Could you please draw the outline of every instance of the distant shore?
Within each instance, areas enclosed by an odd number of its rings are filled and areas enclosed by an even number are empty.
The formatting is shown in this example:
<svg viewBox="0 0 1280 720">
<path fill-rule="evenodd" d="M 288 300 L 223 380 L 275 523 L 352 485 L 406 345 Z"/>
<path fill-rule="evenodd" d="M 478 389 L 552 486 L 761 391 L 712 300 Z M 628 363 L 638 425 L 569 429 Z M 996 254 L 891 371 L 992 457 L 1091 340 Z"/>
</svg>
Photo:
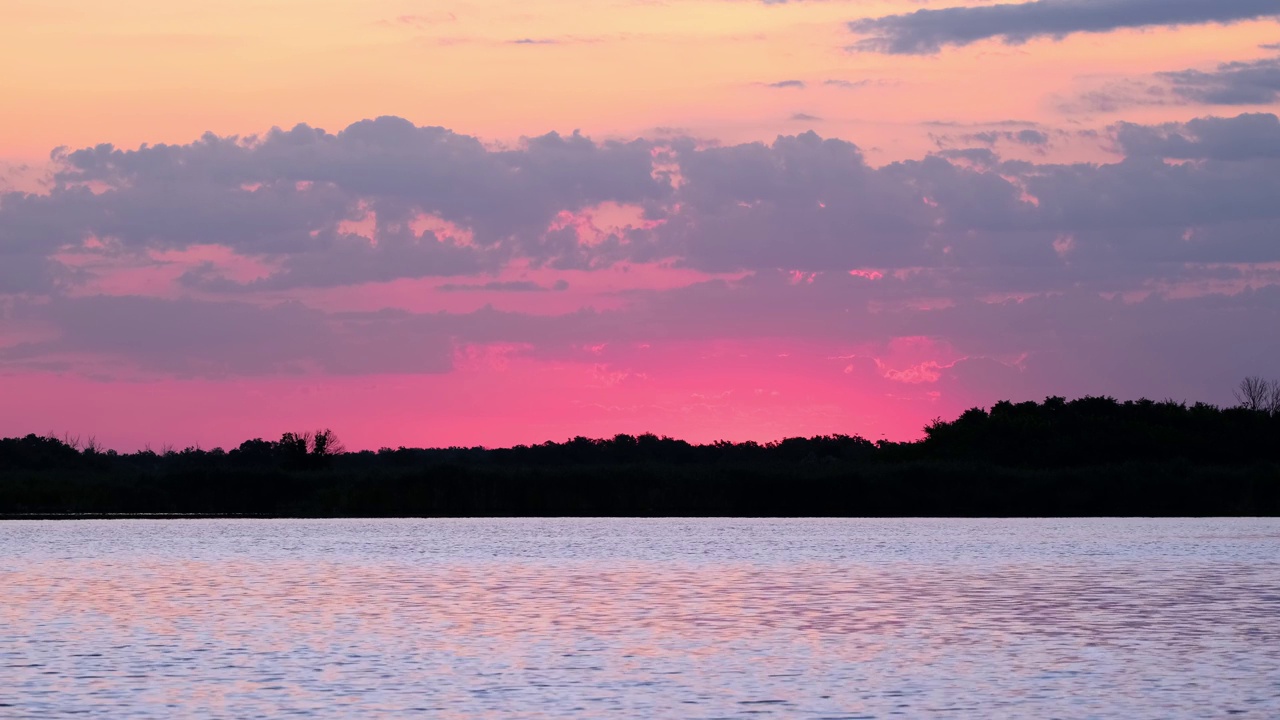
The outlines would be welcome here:
<svg viewBox="0 0 1280 720">
<path fill-rule="evenodd" d="M 1092 398 L 1048 398 L 1042 403 L 998 403 L 988 411 L 976 408 L 951 421 L 934 421 L 916 443 L 873 442 L 843 434 L 767 442 L 697 444 L 651 435 L 587 438 L 502 449 L 452 448 L 344 452 L 334 432 L 286 433 L 279 441 L 250 440 L 229 451 L 197 449 L 121 454 L 87 443 L 32 435 L 0 440 L 0 519 L 439 517 L 1130 517 L 1280 516 L 1280 414 L 1252 409 Z"/>
<path fill-rule="evenodd" d="M 135 513 L 128 512 L 114 513 L 91 512 L 85 513 L 52 513 L 0 513 L 0 521 L 9 520 L 94 520 L 117 519 L 172 519 L 176 520 L 187 519 L 286 519 L 288 517 L 270 514 L 248 513 Z"/>
</svg>

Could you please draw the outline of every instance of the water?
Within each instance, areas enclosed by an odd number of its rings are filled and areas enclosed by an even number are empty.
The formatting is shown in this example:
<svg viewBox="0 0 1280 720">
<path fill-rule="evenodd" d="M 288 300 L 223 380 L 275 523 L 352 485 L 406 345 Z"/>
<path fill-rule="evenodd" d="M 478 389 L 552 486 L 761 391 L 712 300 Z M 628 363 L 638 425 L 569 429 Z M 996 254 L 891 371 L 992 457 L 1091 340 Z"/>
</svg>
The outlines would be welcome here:
<svg viewBox="0 0 1280 720">
<path fill-rule="evenodd" d="M 42 718 L 78 713 L 117 718 L 326 716 L 330 717 L 709 718 L 765 715 L 790 718 L 976 717 L 1280 717 L 1280 520 L 475 520 L 138 520 L 0 522 L 0 718 Z"/>
</svg>

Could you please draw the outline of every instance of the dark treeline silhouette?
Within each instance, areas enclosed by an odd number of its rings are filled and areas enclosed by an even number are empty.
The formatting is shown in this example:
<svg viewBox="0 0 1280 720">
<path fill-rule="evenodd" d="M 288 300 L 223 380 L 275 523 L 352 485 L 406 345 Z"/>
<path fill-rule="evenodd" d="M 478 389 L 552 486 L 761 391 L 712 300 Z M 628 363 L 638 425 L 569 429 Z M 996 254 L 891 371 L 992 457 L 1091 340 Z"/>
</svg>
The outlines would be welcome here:
<svg viewBox="0 0 1280 720">
<path fill-rule="evenodd" d="M 518 516 L 522 515 L 865 516 L 1280 515 L 1280 406 L 1247 405 L 1231 408 L 1145 400 L 1121 402 L 1109 397 L 1049 398 L 1041 403 L 998 402 L 988 411 L 974 407 L 953 421 L 934 420 L 918 442 L 872 442 L 856 436 L 830 435 L 770 442 L 694 444 L 650 434 L 599 439 L 584 438 L 509 448 L 403 448 L 345 452 L 333 432 L 288 433 L 275 441 L 252 439 L 229 451 L 193 448 L 120 454 L 77 439 L 34 436 L 0 440 L 0 515 L 197 513 L 287 516 Z"/>
</svg>

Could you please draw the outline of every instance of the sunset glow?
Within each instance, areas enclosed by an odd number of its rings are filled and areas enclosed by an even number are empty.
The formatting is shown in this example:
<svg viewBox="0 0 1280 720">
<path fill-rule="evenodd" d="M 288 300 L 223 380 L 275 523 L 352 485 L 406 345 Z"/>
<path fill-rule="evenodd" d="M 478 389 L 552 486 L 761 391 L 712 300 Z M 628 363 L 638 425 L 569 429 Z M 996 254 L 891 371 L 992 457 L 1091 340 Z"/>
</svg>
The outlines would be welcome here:
<svg viewBox="0 0 1280 720">
<path fill-rule="evenodd" d="M 838 433 L 911 440 L 929 420 L 998 401 L 1092 394 L 1227 403 L 1239 377 L 1277 372 L 1280 341 L 1280 4 L 1268 1 L 1093 4 L 940 0 L 584 2 L 209 2 L 10 0 L 0 31 L 0 215 L 0 434 L 89 434 L 114 449 L 233 446 L 246 438 L 331 426 L 352 450 L 385 446 L 504 445 L 648 431 L 702 442 Z"/>
</svg>

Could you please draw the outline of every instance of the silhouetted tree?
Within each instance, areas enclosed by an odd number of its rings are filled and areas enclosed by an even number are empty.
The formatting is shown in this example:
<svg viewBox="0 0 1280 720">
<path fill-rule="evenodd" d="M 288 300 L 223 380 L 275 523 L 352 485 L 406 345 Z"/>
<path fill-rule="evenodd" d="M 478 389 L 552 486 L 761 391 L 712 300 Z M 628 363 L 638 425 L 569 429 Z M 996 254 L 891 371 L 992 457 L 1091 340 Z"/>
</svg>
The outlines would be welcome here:
<svg viewBox="0 0 1280 720">
<path fill-rule="evenodd" d="M 1231 514 L 1280 515 L 1280 383 L 1250 380 L 1238 408 L 1145 399 L 1121 402 L 1112 397 L 1046 398 L 1043 403 L 1000 401 L 988 409 L 970 408 L 953 420 L 934 419 L 918 442 L 871 442 L 855 435 L 792 437 L 769 443 L 723 441 L 698 445 L 648 433 L 599 439 L 582 437 L 507 448 L 405 448 L 346 453 L 332 430 L 283 434 L 278 441 L 250 439 L 227 453 L 192 448 L 119 454 L 79 437 L 0 438 L 0 514 L 35 512 L 225 512 L 294 515 L 796 515 L 952 515 Z"/>
<path fill-rule="evenodd" d="M 275 453 L 286 466 L 301 468 L 307 466 L 307 459 L 312 441 L 311 433 L 301 433 L 285 432 L 274 446 Z"/>
<path fill-rule="evenodd" d="M 346 449 L 331 429 L 317 430 L 311 437 L 311 455 L 319 457 L 325 457 L 342 454 Z"/>
<path fill-rule="evenodd" d="M 1264 412 L 1274 415 L 1280 412 L 1280 381 L 1268 380 L 1259 376 L 1249 376 L 1242 380 L 1234 392 L 1235 397 L 1240 407 L 1250 410 Z"/>
</svg>

